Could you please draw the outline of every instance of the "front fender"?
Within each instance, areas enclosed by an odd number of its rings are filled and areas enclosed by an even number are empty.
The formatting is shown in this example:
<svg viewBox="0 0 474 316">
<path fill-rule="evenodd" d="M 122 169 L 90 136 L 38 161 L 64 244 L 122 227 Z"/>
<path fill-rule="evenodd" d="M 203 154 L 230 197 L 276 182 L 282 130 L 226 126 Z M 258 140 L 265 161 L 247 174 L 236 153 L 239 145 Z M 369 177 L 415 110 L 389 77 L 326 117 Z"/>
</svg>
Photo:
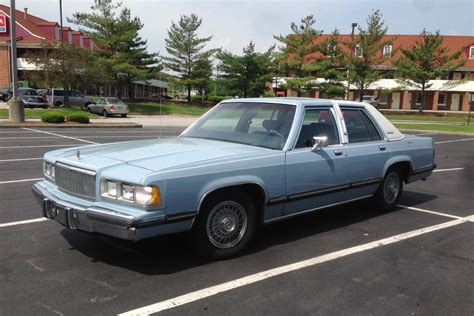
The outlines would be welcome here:
<svg viewBox="0 0 474 316">
<path fill-rule="evenodd" d="M 208 183 L 200 190 L 198 198 L 198 203 L 195 209 L 199 212 L 202 203 L 206 197 L 211 193 L 217 190 L 230 187 L 248 184 L 258 185 L 264 193 L 264 201 L 267 201 L 268 195 L 264 181 L 260 178 L 256 176 L 250 175 L 242 175 L 238 176 L 235 176 L 217 179 Z"/>
</svg>

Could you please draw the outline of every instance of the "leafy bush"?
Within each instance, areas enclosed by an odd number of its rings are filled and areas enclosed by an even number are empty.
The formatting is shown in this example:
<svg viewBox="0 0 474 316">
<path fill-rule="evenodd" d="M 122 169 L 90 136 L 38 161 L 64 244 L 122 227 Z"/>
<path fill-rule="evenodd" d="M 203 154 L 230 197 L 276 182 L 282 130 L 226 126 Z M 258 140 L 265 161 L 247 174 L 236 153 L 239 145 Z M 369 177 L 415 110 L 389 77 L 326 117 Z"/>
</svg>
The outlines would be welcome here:
<svg viewBox="0 0 474 316">
<path fill-rule="evenodd" d="M 194 101 L 202 101 L 203 99 L 203 97 L 198 95 L 194 96 L 191 96 L 191 100 Z M 204 100 L 206 100 L 206 99 L 204 96 Z"/>
<path fill-rule="evenodd" d="M 275 97 L 275 93 L 272 91 L 265 91 L 263 95 L 263 97 Z"/>
<path fill-rule="evenodd" d="M 228 99 L 228 97 L 220 96 L 209 96 L 208 99 L 208 101 L 217 103 L 222 101 L 226 99 Z"/>
<path fill-rule="evenodd" d="M 46 113 L 45 113 L 41 116 L 41 120 L 42 122 L 51 123 L 62 123 L 65 121 L 65 117 L 63 114 L 56 112 L 48 112 Z"/>
<path fill-rule="evenodd" d="M 74 113 L 67 116 L 67 121 L 81 123 L 89 123 L 89 117 L 84 113 Z"/>
</svg>

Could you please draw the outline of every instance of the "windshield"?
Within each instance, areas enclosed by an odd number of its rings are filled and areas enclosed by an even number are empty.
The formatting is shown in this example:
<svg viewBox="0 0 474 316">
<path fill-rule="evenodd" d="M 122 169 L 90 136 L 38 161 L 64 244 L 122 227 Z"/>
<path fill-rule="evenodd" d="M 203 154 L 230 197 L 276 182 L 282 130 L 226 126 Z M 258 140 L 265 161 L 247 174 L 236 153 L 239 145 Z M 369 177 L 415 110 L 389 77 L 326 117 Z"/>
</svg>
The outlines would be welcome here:
<svg viewBox="0 0 474 316">
<path fill-rule="evenodd" d="M 19 94 L 22 95 L 38 95 L 36 91 L 31 89 L 19 89 Z"/>
<path fill-rule="evenodd" d="M 292 125 L 295 112 L 295 106 L 286 104 L 252 103 L 246 102 L 235 102 L 230 103 L 222 103 L 210 112 L 201 120 L 180 136 L 184 137 L 188 137 L 218 140 L 239 143 L 274 149 L 282 149 L 285 144 Z"/>
</svg>

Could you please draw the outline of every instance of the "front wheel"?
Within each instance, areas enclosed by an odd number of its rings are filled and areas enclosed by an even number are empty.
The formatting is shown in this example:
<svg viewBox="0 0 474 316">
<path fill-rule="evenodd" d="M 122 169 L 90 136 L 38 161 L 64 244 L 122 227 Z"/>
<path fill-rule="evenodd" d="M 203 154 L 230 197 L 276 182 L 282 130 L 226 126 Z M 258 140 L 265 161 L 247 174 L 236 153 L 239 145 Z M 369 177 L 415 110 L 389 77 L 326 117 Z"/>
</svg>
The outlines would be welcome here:
<svg viewBox="0 0 474 316">
<path fill-rule="evenodd" d="M 127 114 L 121 114 L 121 117 L 125 118 L 126 116 L 127 118 Z"/>
<path fill-rule="evenodd" d="M 379 207 L 381 207 L 383 211 L 388 211 L 393 210 L 396 206 L 402 194 L 403 188 L 403 180 L 399 169 L 394 168 L 387 171 L 383 180 L 375 195 L 375 199 Z"/>
<path fill-rule="evenodd" d="M 103 113 L 104 118 L 108 116 L 108 114 L 107 109 L 106 111 L 104 108 Z"/>
<path fill-rule="evenodd" d="M 222 193 L 211 197 L 205 201 L 190 233 L 191 241 L 193 247 L 199 255 L 213 259 L 223 259 L 235 256 L 243 250 L 248 244 L 254 235 L 256 228 L 256 209 L 249 196 L 245 192 L 236 191 Z"/>
</svg>

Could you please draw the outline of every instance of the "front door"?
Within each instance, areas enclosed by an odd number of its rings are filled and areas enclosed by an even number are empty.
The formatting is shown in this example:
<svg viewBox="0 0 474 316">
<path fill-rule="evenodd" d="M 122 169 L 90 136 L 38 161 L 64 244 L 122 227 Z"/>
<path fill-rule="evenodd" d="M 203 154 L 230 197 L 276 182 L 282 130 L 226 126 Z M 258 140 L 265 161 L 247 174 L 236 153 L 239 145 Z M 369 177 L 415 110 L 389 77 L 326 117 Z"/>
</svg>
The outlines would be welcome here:
<svg viewBox="0 0 474 316">
<path fill-rule="evenodd" d="M 286 161 L 286 185 L 287 201 L 284 212 L 285 215 L 312 210 L 328 205 L 334 204 L 344 200 L 347 187 L 348 168 L 345 157 L 345 148 L 341 144 L 336 125 L 333 110 L 329 108 L 318 108 L 306 108 L 304 121 L 294 149 L 287 152 Z M 312 149 L 314 136 L 327 136 L 328 146 L 316 150 Z"/>
</svg>

